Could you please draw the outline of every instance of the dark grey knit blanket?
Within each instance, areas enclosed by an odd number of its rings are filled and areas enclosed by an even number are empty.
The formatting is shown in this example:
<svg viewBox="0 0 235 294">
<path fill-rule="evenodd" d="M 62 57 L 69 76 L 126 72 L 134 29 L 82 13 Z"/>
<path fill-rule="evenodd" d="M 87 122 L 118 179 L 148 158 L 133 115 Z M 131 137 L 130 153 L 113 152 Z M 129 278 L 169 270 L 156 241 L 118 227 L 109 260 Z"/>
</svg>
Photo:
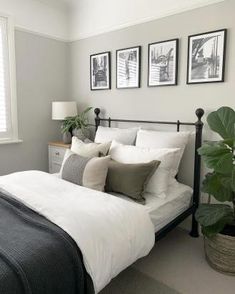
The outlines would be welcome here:
<svg viewBox="0 0 235 294">
<path fill-rule="evenodd" d="M 0 192 L 0 293 L 5 294 L 93 294 L 94 290 L 92 281 L 85 269 L 81 252 L 73 239 L 65 232 L 60 228 L 42 216 L 27 207 L 17 200 Z"/>
</svg>

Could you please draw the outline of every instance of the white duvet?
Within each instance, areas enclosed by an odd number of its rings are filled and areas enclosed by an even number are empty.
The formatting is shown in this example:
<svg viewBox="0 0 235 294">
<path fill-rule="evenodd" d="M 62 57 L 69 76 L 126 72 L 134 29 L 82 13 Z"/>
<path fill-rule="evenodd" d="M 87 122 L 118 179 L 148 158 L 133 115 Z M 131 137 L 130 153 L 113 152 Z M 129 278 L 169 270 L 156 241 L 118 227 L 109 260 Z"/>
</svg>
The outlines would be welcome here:
<svg viewBox="0 0 235 294">
<path fill-rule="evenodd" d="M 153 246 L 155 237 L 154 232 L 154 227 L 150 219 L 148 212 L 140 205 L 126 201 L 114 196 L 72 184 L 49 174 L 37 171 L 27 171 L 0 177 L 0 188 L 6 191 L 21 201 L 29 207 L 43 215 L 66 231 L 75 241 L 82 252 L 86 269 L 92 278 L 96 292 L 98 292 L 108 284 L 110 280 L 138 259 L 148 254 Z"/>
</svg>

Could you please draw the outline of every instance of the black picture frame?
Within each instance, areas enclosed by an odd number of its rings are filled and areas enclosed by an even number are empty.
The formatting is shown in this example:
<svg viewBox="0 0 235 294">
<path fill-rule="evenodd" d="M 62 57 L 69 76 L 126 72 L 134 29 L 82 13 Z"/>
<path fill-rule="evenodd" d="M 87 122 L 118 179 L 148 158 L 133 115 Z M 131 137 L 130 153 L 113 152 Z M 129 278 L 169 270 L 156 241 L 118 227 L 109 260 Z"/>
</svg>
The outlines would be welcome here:
<svg viewBox="0 0 235 294">
<path fill-rule="evenodd" d="M 187 69 L 187 74 L 186 83 L 190 85 L 195 84 L 217 83 L 225 81 L 225 69 L 226 55 L 227 33 L 227 29 L 218 29 L 220 30 L 211 31 L 203 33 L 196 34 L 188 36 L 188 46 Z M 202 40 L 198 37 L 203 37 L 204 35 L 206 41 L 202 44 L 200 48 L 197 49 L 197 53 L 201 47 L 209 41 L 213 39 L 213 35 L 219 35 L 216 33 L 222 33 L 223 35 L 222 41 L 217 38 L 214 42 L 216 47 L 211 49 L 211 56 L 213 56 L 213 50 L 222 51 L 219 56 L 217 52 L 213 62 L 213 57 L 206 57 L 200 56 L 201 60 L 198 65 L 194 67 L 198 73 L 194 73 L 201 76 L 207 71 L 209 76 L 210 68 L 208 67 L 212 67 L 212 71 L 216 72 L 214 76 L 216 75 L 217 71 L 221 72 L 220 73 L 218 78 L 213 78 L 213 74 L 211 78 L 207 77 L 200 78 L 196 79 L 197 78 L 192 78 L 193 74 L 192 73 L 192 53 L 193 47 L 192 43 L 194 39 Z M 217 66 L 213 64 L 218 62 L 218 58 L 223 59 L 218 70 Z M 211 35 L 211 37 L 207 36 L 205 35 Z M 200 54 L 204 54 L 202 51 Z M 200 70 L 200 66 L 201 68 L 201 73 Z M 207 47 L 207 51 L 209 50 Z"/>
<path fill-rule="evenodd" d="M 124 48 L 116 50 L 116 88 L 119 89 L 129 89 L 140 88 L 141 84 L 141 46 L 134 46 L 132 47 Z M 134 81 L 132 81 L 130 76 L 127 77 L 129 78 L 124 78 L 123 76 L 122 80 L 120 76 L 120 71 L 119 54 L 121 53 L 125 53 L 125 51 L 130 51 L 128 57 L 128 66 L 126 63 L 126 72 L 128 68 L 128 76 L 130 72 L 130 64 L 131 60 L 129 60 L 129 59 L 133 53 L 132 51 L 136 51 L 136 75 L 137 75 L 135 79 L 133 78 Z M 132 72 L 134 76 L 135 72 L 132 71 Z M 133 69 L 133 64 L 132 67 Z M 124 84 L 126 83 L 127 85 Z M 127 84 L 129 83 L 130 85 Z M 122 86 L 120 85 L 123 84 Z"/>
<path fill-rule="evenodd" d="M 102 90 L 110 90 L 111 88 L 111 52 L 109 51 L 105 51 L 107 52 L 103 52 L 90 55 L 90 89 L 91 91 Z M 100 69 L 95 75 L 94 72 L 94 65 L 93 60 L 100 58 L 103 58 L 101 57 L 107 58 L 107 61 L 105 66 L 107 66 L 106 72 L 105 74 L 103 69 Z M 97 81 L 94 80 L 97 78 L 101 85 L 95 85 L 95 83 L 97 83 Z M 107 85 L 103 85 L 102 86 L 102 82 L 104 84 L 106 81 Z"/>
<path fill-rule="evenodd" d="M 174 38 L 176 39 L 171 39 L 163 41 L 160 41 L 148 44 L 148 76 L 147 81 L 148 87 L 155 87 L 170 86 L 174 86 L 178 85 L 178 69 L 179 49 L 179 38 Z M 170 49 L 176 52 L 174 52 L 173 63 L 173 69 L 171 73 L 173 76 L 173 80 L 168 82 L 167 81 L 155 81 L 155 83 L 150 79 L 150 75 L 152 71 L 152 59 L 150 60 L 152 53 L 151 51 L 152 47 L 161 47 L 161 51 L 164 48 L 162 47 L 168 43 L 173 43 L 175 48 L 171 49 L 173 48 Z M 159 59 L 162 55 L 163 63 L 167 63 L 165 64 L 167 65 L 159 66 L 160 70 L 158 69 L 160 72 L 161 76 L 161 71 L 165 71 L 162 74 L 163 74 L 169 78 L 169 72 L 170 56 L 165 55 L 163 51 L 163 54 L 158 57 Z M 169 50 L 168 54 L 171 53 Z M 166 79 L 168 78 L 163 78 Z"/>
</svg>

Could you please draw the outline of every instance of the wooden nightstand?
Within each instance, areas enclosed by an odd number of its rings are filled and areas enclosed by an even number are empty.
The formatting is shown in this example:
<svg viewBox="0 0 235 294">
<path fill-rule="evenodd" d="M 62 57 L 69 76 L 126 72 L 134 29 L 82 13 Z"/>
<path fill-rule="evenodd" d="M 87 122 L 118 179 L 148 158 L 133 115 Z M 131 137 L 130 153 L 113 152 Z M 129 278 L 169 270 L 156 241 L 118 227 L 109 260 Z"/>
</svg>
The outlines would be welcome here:
<svg viewBox="0 0 235 294">
<path fill-rule="evenodd" d="M 71 145 L 69 144 L 65 144 L 62 142 L 49 142 L 48 144 L 49 162 L 49 173 L 57 173 L 60 171 L 64 156 L 67 149 L 70 149 Z"/>
</svg>

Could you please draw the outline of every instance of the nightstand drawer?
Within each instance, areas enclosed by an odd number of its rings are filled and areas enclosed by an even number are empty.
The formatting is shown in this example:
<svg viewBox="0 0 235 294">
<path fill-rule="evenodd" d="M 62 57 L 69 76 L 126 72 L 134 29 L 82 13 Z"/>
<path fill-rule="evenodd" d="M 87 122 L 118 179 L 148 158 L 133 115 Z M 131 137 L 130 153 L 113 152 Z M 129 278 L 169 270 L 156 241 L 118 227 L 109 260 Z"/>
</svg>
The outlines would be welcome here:
<svg viewBox="0 0 235 294">
<path fill-rule="evenodd" d="M 49 172 L 52 173 L 57 173 L 60 171 L 64 157 L 65 154 L 67 149 L 70 149 L 71 144 L 65 144 L 62 142 L 51 142 L 48 144 L 49 162 Z"/>
<path fill-rule="evenodd" d="M 53 173 L 51 174 L 55 173 L 59 173 L 61 168 L 61 164 L 56 162 L 51 162 L 50 166 L 49 167 L 49 173 Z"/>
<path fill-rule="evenodd" d="M 66 150 L 65 148 L 57 147 L 53 146 L 49 146 L 49 148 L 50 158 L 52 162 L 62 163 Z"/>
</svg>

